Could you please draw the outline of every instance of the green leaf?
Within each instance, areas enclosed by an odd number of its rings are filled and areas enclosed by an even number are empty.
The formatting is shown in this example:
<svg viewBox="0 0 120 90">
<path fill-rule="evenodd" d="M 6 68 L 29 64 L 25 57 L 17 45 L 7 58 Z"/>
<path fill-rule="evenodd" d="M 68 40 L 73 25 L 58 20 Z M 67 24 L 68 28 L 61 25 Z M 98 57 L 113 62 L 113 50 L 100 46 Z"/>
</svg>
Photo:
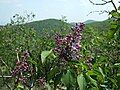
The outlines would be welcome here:
<svg viewBox="0 0 120 90">
<path fill-rule="evenodd" d="M 106 85 L 99 85 L 102 87 L 106 88 L 108 86 Z"/>
<path fill-rule="evenodd" d="M 87 72 L 87 75 L 92 76 L 90 75 L 94 76 L 97 76 L 97 79 L 102 82 L 104 82 L 104 78 L 99 69 L 100 68 L 92 70 L 91 70 Z"/>
<path fill-rule="evenodd" d="M 56 87 L 60 82 L 63 75 L 63 73 L 61 72 L 57 74 L 54 79 L 54 86 Z"/>
<path fill-rule="evenodd" d="M 114 29 L 118 28 L 117 27 L 117 24 L 115 23 L 116 24 L 111 24 L 111 30 Z"/>
<path fill-rule="evenodd" d="M 90 75 L 88 76 L 93 75 L 101 75 L 101 73 L 97 70 L 88 70 L 87 75 Z"/>
<path fill-rule="evenodd" d="M 47 90 L 52 90 L 49 84 L 46 84 L 45 86 Z"/>
<path fill-rule="evenodd" d="M 92 78 L 87 74 L 86 74 L 91 83 L 96 87 L 97 87 L 97 81 Z"/>
<path fill-rule="evenodd" d="M 29 60 L 27 61 L 30 61 L 32 64 L 37 65 L 37 62 L 31 59 Z"/>
<path fill-rule="evenodd" d="M 71 87 L 69 86 L 72 85 L 74 82 L 74 80 L 70 71 L 71 70 L 67 70 L 67 72 L 64 76 L 63 74 L 62 81 L 67 87 Z"/>
<path fill-rule="evenodd" d="M 118 10 L 120 10 L 120 6 L 119 5 Z"/>
<path fill-rule="evenodd" d="M 80 90 L 86 90 L 86 88 L 87 84 L 85 79 L 83 75 L 84 74 L 81 74 L 77 76 L 77 80 L 79 87 Z"/>
<path fill-rule="evenodd" d="M 47 79 L 49 80 L 55 77 L 58 72 L 59 74 L 59 68 L 57 67 L 53 68 L 48 74 L 48 78 Z"/>
<path fill-rule="evenodd" d="M 100 90 L 96 87 L 91 87 L 91 89 L 89 90 Z"/>
<path fill-rule="evenodd" d="M 17 87 L 18 90 L 24 90 L 24 86 L 23 85 L 19 83 Z"/>
<path fill-rule="evenodd" d="M 113 65 L 118 66 L 120 65 L 120 63 L 116 63 Z"/>
<path fill-rule="evenodd" d="M 111 29 L 113 30 L 109 30 L 108 34 L 108 38 L 113 38 L 117 30 L 115 29 Z"/>
<path fill-rule="evenodd" d="M 103 77 L 105 77 L 105 76 L 101 67 L 99 67 L 99 70 Z"/>
<path fill-rule="evenodd" d="M 97 81 L 92 78 L 89 76 L 89 78 L 92 84 L 96 87 L 97 87 Z"/>
<path fill-rule="evenodd" d="M 117 86 L 117 80 L 112 78 L 109 78 L 115 86 L 116 88 Z"/>
<path fill-rule="evenodd" d="M 120 73 L 117 73 L 117 76 L 120 76 Z"/>
<path fill-rule="evenodd" d="M 42 51 L 41 56 L 42 63 L 44 63 L 46 59 L 52 52 L 52 50 L 48 51 Z"/>
<path fill-rule="evenodd" d="M 120 18 L 120 14 L 117 12 L 113 10 L 111 13 L 112 16 L 116 18 Z"/>
</svg>

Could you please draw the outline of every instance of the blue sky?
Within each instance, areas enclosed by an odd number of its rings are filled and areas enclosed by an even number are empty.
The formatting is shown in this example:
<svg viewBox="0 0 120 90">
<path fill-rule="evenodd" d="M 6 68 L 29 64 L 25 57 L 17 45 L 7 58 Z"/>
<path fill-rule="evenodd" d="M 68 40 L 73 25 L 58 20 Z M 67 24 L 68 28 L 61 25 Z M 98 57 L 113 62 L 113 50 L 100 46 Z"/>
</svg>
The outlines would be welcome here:
<svg viewBox="0 0 120 90">
<path fill-rule="evenodd" d="M 35 14 L 36 16 L 34 20 L 41 20 L 51 18 L 61 19 L 62 16 L 66 16 L 69 23 L 70 22 L 78 22 L 83 21 L 81 22 L 88 20 L 88 19 L 93 20 L 98 20 L 96 21 L 104 20 L 108 18 L 108 15 L 106 14 L 99 15 L 98 13 L 93 13 L 88 16 L 86 15 L 90 12 L 92 11 L 111 10 L 113 5 L 109 4 L 105 6 L 97 6 L 93 5 L 88 1 L 90 0 L 0 0 L 0 24 L 5 24 L 9 22 L 11 17 L 16 14 L 24 15 L 27 11 L 28 14 L 31 13 L 31 12 Z M 102 1 L 100 0 L 92 0 L 96 2 Z"/>
</svg>

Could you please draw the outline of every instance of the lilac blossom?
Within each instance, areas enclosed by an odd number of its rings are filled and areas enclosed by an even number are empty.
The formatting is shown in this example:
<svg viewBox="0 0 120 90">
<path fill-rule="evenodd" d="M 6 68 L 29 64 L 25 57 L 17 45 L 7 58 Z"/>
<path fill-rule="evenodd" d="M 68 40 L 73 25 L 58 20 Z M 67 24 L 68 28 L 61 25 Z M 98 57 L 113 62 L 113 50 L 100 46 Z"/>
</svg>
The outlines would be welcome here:
<svg viewBox="0 0 120 90">
<path fill-rule="evenodd" d="M 76 24 L 73 28 L 70 29 L 72 29 L 72 33 L 71 33 L 68 35 L 64 37 L 63 38 L 60 34 L 56 34 L 55 40 L 56 42 L 56 46 L 55 50 L 58 54 L 60 57 L 61 58 L 65 60 L 78 60 L 79 59 L 81 55 L 79 55 L 79 50 L 80 52 L 81 47 L 80 43 L 82 38 L 82 34 L 81 33 L 84 28 L 85 24 L 83 23 L 78 23 L 80 24 Z"/>
<path fill-rule="evenodd" d="M 20 61 L 19 59 L 18 61 L 17 59 L 16 66 L 12 71 L 12 76 L 15 76 L 27 71 L 30 71 L 30 65 L 28 63 L 27 59 L 29 56 L 29 55 L 28 51 L 25 51 L 21 57 Z"/>
</svg>

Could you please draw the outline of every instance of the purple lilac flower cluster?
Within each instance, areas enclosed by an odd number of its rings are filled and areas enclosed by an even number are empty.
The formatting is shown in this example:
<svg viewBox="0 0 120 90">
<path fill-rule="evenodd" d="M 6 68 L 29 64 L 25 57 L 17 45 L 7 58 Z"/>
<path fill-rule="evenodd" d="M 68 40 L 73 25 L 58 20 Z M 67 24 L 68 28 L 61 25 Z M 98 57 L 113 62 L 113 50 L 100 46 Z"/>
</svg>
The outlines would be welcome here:
<svg viewBox="0 0 120 90">
<path fill-rule="evenodd" d="M 29 55 L 28 51 L 27 51 L 22 54 L 24 55 L 22 55 L 20 60 L 17 60 L 16 65 L 16 66 L 12 71 L 12 76 L 16 76 L 22 73 L 30 70 L 30 66 L 29 65 L 27 59 L 29 56 Z"/>
<path fill-rule="evenodd" d="M 63 37 L 59 34 L 57 34 L 55 38 L 56 42 L 56 46 L 55 50 L 58 54 L 60 57 L 61 58 L 68 61 L 69 60 L 78 60 L 80 57 L 79 52 L 81 48 L 80 41 L 81 43 L 82 36 L 81 32 L 83 31 L 85 24 L 83 23 L 78 23 L 80 24 L 76 24 L 73 28 L 70 29 L 72 29 L 72 33 L 71 33 L 68 35 L 64 37 Z"/>
</svg>

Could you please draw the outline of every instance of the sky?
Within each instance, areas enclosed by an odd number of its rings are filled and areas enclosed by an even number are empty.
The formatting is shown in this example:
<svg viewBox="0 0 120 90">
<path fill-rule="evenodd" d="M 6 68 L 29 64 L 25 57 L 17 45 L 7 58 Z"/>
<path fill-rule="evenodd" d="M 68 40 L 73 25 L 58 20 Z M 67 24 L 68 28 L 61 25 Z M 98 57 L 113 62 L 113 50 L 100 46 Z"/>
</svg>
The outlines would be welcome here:
<svg viewBox="0 0 120 90">
<path fill-rule="evenodd" d="M 34 21 L 46 19 L 52 18 L 56 19 L 60 19 L 63 17 L 61 16 L 66 16 L 66 18 L 68 21 L 69 22 L 83 22 L 87 20 L 93 20 L 100 21 L 104 20 L 108 18 L 108 14 L 106 13 L 99 15 L 99 13 L 94 13 L 88 14 L 92 11 L 110 10 L 112 9 L 112 5 L 110 4 L 108 4 L 104 6 L 97 6 L 90 3 L 89 0 L 0 0 L 0 25 L 2 25 L 6 24 L 10 22 L 10 18 L 16 14 L 19 14 L 24 16 L 26 12 L 28 14 L 32 12 L 33 13 L 37 16 L 34 19 Z M 92 0 L 95 2 L 101 2 L 101 0 Z M 118 0 L 114 0 L 116 1 Z"/>
</svg>

